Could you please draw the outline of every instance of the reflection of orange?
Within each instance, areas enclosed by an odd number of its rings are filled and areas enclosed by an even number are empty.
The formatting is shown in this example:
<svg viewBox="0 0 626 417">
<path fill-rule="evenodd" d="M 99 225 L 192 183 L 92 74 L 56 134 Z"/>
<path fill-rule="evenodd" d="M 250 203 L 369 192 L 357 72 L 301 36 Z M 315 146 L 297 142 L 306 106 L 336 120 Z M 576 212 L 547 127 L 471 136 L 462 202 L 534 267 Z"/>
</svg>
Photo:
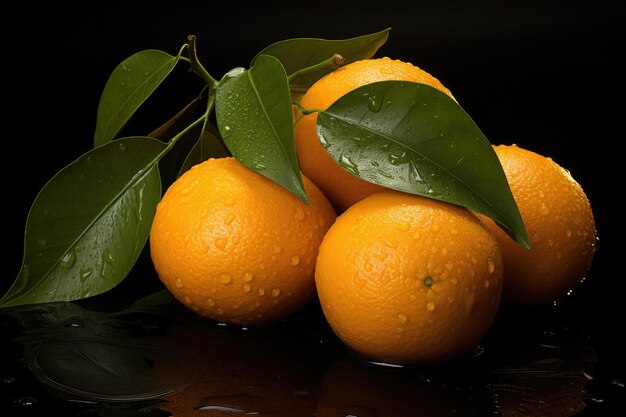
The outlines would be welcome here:
<svg viewBox="0 0 626 417">
<path fill-rule="evenodd" d="M 198 370 L 204 375 L 198 383 L 187 389 L 167 396 L 161 408 L 176 417 L 198 417 L 231 416 L 247 413 L 258 413 L 265 416 L 298 417 L 313 415 L 319 382 L 322 377 L 321 370 L 315 369 L 304 355 L 298 355 L 297 343 L 286 335 L 267 329 L 258 332 L 202 324 L 198 325 L 183 325 L 174 327 L 166 338 L 168 347 L 178 350 L 182 356 L 196 361 Z M 155 372 L 164 364 L 154 363 Z"/>
<path fill-rule="evenodd" d="M 477 404 L 472 404 L 471 397 L 462 397 L 456 392 L 419 379 L 419 374 L 413 373 L 406 369 L 395 370 L 379 367 L 361 362 L 339 362 L 329 369 L 323 380 L 315 417 L 332 417 L 352 415 L 362 417 L 432 417 L 477 415 L 476 410 Z M 488 415 L 489 404 L 484 404 L 485 410 L 484 415 Z"/>
</svg>

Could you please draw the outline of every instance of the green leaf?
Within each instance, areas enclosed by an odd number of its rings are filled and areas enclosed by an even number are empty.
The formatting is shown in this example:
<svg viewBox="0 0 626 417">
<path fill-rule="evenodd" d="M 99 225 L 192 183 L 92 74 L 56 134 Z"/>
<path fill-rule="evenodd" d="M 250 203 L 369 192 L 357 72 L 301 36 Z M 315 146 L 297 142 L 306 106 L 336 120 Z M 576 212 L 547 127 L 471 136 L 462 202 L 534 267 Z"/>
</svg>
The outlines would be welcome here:
<svg viewBox="0 0 626 417">
<path fill-rule="evenodd" d="M 332 40 L 312 38 L 298 38 L 281 41 L 273 44 L 262 50 L 253 60 L 253 65 L 261 55 L 270 55 L 280 60 L 289 76 L 301 69 L 315 65 L 329 58 L 335 54 L 340 54 L 345 60 L 345 64 L 373 57 L 377 50 L 386 42 L 391 29 L 388 28 L 380 32 L 343 40 Z M 332 72 L 336 68 L 328 67 L 294 77 L 290 84 L 293 90 L 306 91 L 314 82 L 328 73 Z"/>
<path fill-rule="evenodd" d="M 362 86 L 339 99 L 325 111 L 319 111 L 317 127 L 321 143 L 332 157 L 346 170 L 363 179 L 386 187 L 464 206 L 492 218 L 522 246 L 529 247 L 527 234 L 520 214 L 499 161 L 490 143 L 473 121 L 457 103 L 447 95 L 425 84 L 396 81 L 383 81 Z"/>
<path fill-rule="evenodd" d="M 94 147 L 99 146 L 113 140 L 135 112 L 142 104 L 157 88 L 173 69 L 181 56 L 173 56 L 158 50 L 144 50 L 131 56 L 118 65 L 111 74 L 105 86 L 99 103 L 94 138 Z"/>
<path fill-rule="evenodd" d="M 254 66 L 248 70 L 239 71 L 224 78 L 217 88 L 215 106 L 218 129 L 226 145 L 235 158 L 248 167 L 258 172 L 282 186 L 304 201 L 308 203 L 304 189 L 295 150 L 293 123 L 293 114 L 288 83 L 286 74 L 279 60 L 269 55 L 261 55 L 256 58 Z"/>
<path fill-rule="evenodd" d="M 181 175 L 193 166 L 212 158 L 220 158 L 232 156 L 220 138 L 219 133 L 214 125 L 207 122 L 204 129 L 201 133 L 200 137 L 196 143 L 189 152 L 180 169 L 178 176 Z"/>
<path fill-rule="evenodd" d="M 0 307 L 56 301 L 77 300 L 105 292 L 123 280 L 137 259 L 147 239 L 157 204 L 161 196 L 161 187 L 157 162 L 166 145 L 154 139 L 143 137 L 131 137 L 110 142 L 85 154 L 59 172 L 45 185 L 36 198 L 29 213 L 26 225 L 23 264 L 15 283 L 0 301 Z"/>
</svg>

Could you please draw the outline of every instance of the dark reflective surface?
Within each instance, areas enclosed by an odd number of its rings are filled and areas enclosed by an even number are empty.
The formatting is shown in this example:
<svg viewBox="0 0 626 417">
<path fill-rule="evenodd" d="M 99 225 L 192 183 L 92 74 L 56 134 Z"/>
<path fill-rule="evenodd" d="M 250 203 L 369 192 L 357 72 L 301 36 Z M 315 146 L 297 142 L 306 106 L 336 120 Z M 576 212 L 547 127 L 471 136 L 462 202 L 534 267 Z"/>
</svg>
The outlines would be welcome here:
<svg viewBox="0 0 626 417">
<path fill-rule="evenodd" d="M 141 306 L 106 312 L 90 310 L 73 303 L 48 304 L 2 315 L 2 332 L 10 337 L 3 344 L 1 407 L 16 416 L 39 415 L 50 409 L 77 416 L 229 416 L 233 415 L 344 417 L 461 416 L 572 416 L 611 411 L 618 403 L 608 397 L 625 394 L 622 380 L 612 380 L 611 387 L 596 387 L 598 396 L 594 397 L 592 384 L 597 357 L 583 328 L 571 320 L 567 305 L 536 308 L 505 306 L 482 345 L 465 357 L 438 367 L 397 366 L 369 362 L 346 349 L 327 326 L 317 305 L 312 305 L 292 318 L 276 325 L 255 329 L 219 325 L 189 314 L 166 295 L 147 300 Z"/>
<path fill-rule="evenodd" d="M 361 5 L 319 0 L 272 8 L 264 1 L 256 7 L 233 2 L 196 2 L 158 5 L 154 2 L 10 3 L 0 14 L 0 30 L 5 41 L 5 73 L 1 80 L 3 103 L 1 164 L 4 185 L 0 292 L 5 291 L 19 271 L 27 212 L 38 191 L 57 171 L 91 148 L 98 99 L 111 70 L 123 59 L 140 50 L 155 48 L 175 54 L 190 33 L 198 36 L 201 60 L 216 79 L 235 66 L 246 66 L 257 52 L 274 41 L 305 36 L 342 39 L 392 27 L 389 41 L 380 54 L 409 61 L 439 77 L 493 143 L 514 143 L 552 157 L 570 171 L 586 190 L 594 211 L 601 245 L 586 281 L 555 307 L 503 307 L 492 330 L 473 357 L 439 368 L 390 368 L 370 364 L 346 350 L 330 332 L 315 305 L 277 327 L 245 331 L 200 320 L 162 302 L 144 304 L 143 314 L 111 314 L 126 309 L 126 302 L 160 288 L 148 257 L 143 255 L 128 279 L 111 293 L 79 305 L 62 304 L 16 315 L 0 314 L 0 417 L 38 416 L 56 413 L 66 416 L 233 416 L 246 415 L 361 417 L 418 416 L 625 416 L 626 288 L 623 264 L 622 152 L 625 85 L 622 61 L 624 45 L 623 5 L 615 1 L 543 3 L 521 2 L 383 2 Z M 127 127 L 128 134 L 143 135 L 153 130 L 196 96 L 199 81 L 182 67 Z"/>
</svg>

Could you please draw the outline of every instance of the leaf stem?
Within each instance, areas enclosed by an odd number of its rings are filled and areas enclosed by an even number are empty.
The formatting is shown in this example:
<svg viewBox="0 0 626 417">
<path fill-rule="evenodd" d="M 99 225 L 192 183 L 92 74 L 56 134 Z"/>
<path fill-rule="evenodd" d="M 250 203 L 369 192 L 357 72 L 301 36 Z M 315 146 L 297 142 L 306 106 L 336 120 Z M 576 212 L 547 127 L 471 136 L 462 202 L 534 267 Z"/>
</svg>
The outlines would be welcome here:
<svg viewBox="0 0 626 417">
<path fill-rule="evenodd" d="M 316 64 L 309 67 L 303 68 L 295 72 L 288 76 L 288 81 L 291 83 L 292 80 L 302 75 L 322 69 L 326 69 L 330 67 L 338 67 L 342 66 L 345 62 L 345 58 L 339 54 L 335 53 L 329 58 Z"/>
<path fill-rule="evenodd" d="M 197 56 L 196 39 L 196 35 L 188 35 L 188 46 L 189 44 L 188 54 L 190 63 L 193 70 L 197 74 L 208 84 L 211 91 L 217 89 L 218 81 L 212 77 L 200 62 Z"/>
<path fill-rule="evenodd" d="M 180 132 L 170 139 L 167 145 L 159 155 L 156 159 L 161 159 L 175 144 L 178 140 L 197 125 L 203 122 L 205 123 L 208 118 L 210 113 L 213 109 L 215 100 L 215 96 L 211 90 L 209 93 L 207 109 L 203 115 L 202 115 L 188 126 Z"/>
<path fill-rule="evenodd" d="M 296 106 L 297 106 L 299 111 L 304 115 L 307 115 L 318 112 L 323 111 L 323 109 L 308 109 L 304 108 L 298 100 L 292 100 L 292 103 Z"/>
</svg>

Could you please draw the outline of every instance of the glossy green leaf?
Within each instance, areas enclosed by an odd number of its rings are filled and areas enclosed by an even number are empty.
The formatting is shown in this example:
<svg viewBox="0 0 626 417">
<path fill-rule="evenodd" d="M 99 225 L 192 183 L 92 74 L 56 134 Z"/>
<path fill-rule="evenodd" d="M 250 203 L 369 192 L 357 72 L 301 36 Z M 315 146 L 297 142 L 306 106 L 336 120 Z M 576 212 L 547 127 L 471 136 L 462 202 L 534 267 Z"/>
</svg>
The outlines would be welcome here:
<svg viewBox="0 0 626 417">
<path fill-rule="evenodd" d="M 156 161 L 167 146 L 153 138 L 133 137 L 116 140 L 88 152 L 56 174 L 42 189 L 32 205 L 26 224 L 23 265 L 15 282 L 0 302 L 0 307 L 56 301 L 77 300 L 105 292 L 123 280 L 137 259 L 147 239 L 157 204 L 161 196 L 161 184 Z"/>
<path fill-rule="evenodd" d="M 304 189 L 295 150 L 293 126 L 293 113 L 287 76 L 279 60 L 269 55 L 257 56 L 253 67 L 224 78 L 217 88 L 215 106 L 217 123 L 220 134 L 229 150 L 237 160 L 287 189 L 304 201 L 308 202 Z"/>
<path fill-rule="evenodd" d="M 490 143 L 467 113 L 449 96 L 427 85 L 400 81 L 385 81 L 365 85 L 345 95 L 318 116 L 317 127 L 321 143 L 332 157 L 347 171 L 365 180 L 398 190 L 429 197 L 463 206 L 491 217 L 521 245 L 528 247 L 529 243 L 522 219 L 499 161 Z"/>
<path fill-rule="evenodd" d="M 142 104 L 158 87 L 174 68 L 180 56 L 173 56 L 158 50 L 144 50 L 131 56 L 118 65 L 113 71 L 108 80 L 101 96 L 98 109 L 94 139 L 94 146 L 99 146 L 113 140 L 135 112 Z"/>
<path fill-rule="evenodd" d="M 301 69 L 315 65 L 331 57 L 335 54 L 340 54 L 345 60 L 345 64 L 373 57 L 376 52 L 387 40 L 391 28 L 388 28 L 380 32 L 348 39 L 338 40 L 332 40 L 312 38 L 298 38 L 281 41 L 264 48 L 254 59 L 253 64 L 260 55 L 272 55 L 281 61 L 288 75 L 292 74 Z M 294 77 L 291 81 L 291 89 L 305 91 L 317 80 L 336 68 L 328 67 Z"/>
<path fill-rule="evenodd" d="M 220 138 L 219 133 L 214 125 L 210 123 L 207 123 L 198 140 L 189 152 L 180 169 L 178 176 L 181 175 L 193 166 L 212 158 L 220 158 L 232 156 L 222 140 Z"/>
</svg>

